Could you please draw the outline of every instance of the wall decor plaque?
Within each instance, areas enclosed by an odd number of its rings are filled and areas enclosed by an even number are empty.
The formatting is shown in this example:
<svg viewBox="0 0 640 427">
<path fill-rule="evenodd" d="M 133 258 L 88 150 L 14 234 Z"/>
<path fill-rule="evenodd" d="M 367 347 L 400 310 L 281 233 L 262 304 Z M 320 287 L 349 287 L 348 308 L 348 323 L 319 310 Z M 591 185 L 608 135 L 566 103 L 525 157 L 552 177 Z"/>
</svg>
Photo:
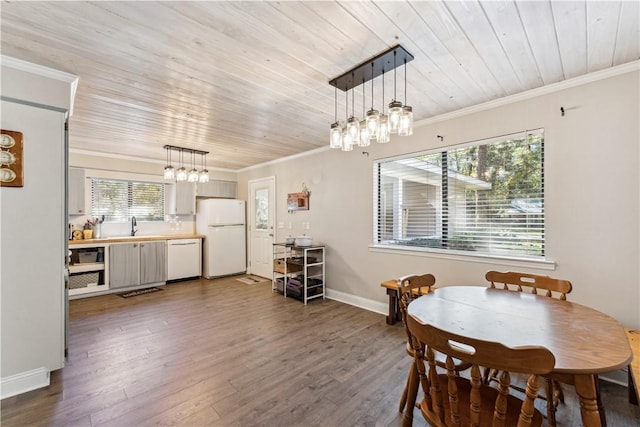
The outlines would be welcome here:
<svg viewBox="0 0 640 427">
<path fill-rule="evenodd" d="M 309 210 L 309 198 L 307 193 L 303 192 L 299 192 L 297 193 L 289 193 L 287 200 L 287 207 L 288 211 Z"/>
<path fill-rule="evenodd" d="M 0 186 L 5 187 L 23 187 L 23 132 L 0 129 Z"/>
</svg>

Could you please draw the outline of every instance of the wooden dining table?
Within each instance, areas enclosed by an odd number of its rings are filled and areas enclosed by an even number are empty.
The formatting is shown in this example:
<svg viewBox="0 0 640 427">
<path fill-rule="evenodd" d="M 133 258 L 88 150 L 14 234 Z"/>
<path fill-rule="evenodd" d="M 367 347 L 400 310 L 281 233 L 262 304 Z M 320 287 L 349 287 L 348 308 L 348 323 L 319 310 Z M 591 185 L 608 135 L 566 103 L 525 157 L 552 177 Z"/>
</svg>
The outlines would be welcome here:
<svg viewBox="0 0 640 427">
<path fill-rule="evenodd" d="M 509 347 L 530 346 L 545 346 L 555 355 L 555 367 L 549 376 L 563 383 L 574 385 L 580 401 L 581 418 L 585 427 L 606 426 L 605 412 L 598 395 L 598 374 L 614 371 L 628 366 L 633 356 L 623 328 L 618 321 L 600 311 L 578 304 L 529 293 L 489 288 L 482 286 L 451 286 L 439 288 L 411 302 L 408 308 L 408 314 L 423 324 L 429 324 L 452 333 L 467 337 L 501 343 Z"/>
</svg>

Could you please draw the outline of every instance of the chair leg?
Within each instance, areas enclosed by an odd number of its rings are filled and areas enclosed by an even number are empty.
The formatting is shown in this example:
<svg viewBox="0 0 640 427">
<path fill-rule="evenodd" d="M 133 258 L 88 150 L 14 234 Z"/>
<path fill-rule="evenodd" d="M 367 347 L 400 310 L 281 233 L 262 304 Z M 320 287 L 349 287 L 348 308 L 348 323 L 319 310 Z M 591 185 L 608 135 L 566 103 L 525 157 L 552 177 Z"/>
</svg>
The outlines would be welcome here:
<svg viewBox="0 0 640 427">
<path fill-rule="evenodd" d="M 406 387 L 406 410 L 403 417 L 402 424 L 403 427 L 411 427 L 413 422 L 413 414 L 416 403 L 419 385 L 419 374 L 416 366 L 413 360 L 410 370 Z"/>
<path fill-rule="evenodd" d="M 407 398 L 407 394 L 409 387 L 410 382 L 411 380 L 410 375 L 411 377 L 411 370 L 410 370 L 408 375 L 406 384 L 404 390 L 403 390 L 399 405 L 399 412 L 401 413 L 403 412 L 406 405 Z"/>
<path fill-rule="evenodd" d="M 557 401 L 555 397 L 554 388 L 554 381 L 546 377 L 544 386 L 545 388 L 546 405 L 547 413 L 547 422 L 549 427 L 556 427 L 556 419 L 555 414 L 557 406 Z"/>
<path fill-rule="evenodd" d="M 554 392 L 554 403 L 557 408 L 558 402 L 565 404 L 564 394 L 561 386 L 559 382 L 555 380 L 553 380 Z"/>
</svg>

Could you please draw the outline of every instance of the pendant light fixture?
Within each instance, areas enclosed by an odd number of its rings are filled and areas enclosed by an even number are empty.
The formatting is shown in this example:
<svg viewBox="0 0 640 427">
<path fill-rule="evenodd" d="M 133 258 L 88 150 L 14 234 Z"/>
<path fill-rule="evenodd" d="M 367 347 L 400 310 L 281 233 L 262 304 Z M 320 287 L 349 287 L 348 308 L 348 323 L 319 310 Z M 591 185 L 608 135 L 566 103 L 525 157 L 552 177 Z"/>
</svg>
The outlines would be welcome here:
<svg viewBox="0 0 640 427">
<path fill-rule="evenodd" d="M 407 104 L 406 85 L 407 87 L 406 79 L 407 65 L 405 59 L 404 68 L 405 73 L 404 82 L 404 92 L 405 90 L 404 99 L 404 104 L 400 118 L 398 133 L 398 135 L 403 136 L 409 136 L 413 134 L 413 118 L 412 107 Z"/>
<path fill-rule="evenodd" d="M 164 179 L 167 180 L 171 180 L 175 179 L 175 170 L 171 164 L 171 150 L 166 148 L 166 146 L 165 146 L 167 158 L 167 166 L 165 166 L 164 171 Z"/>
<path fill-rule="evenodd" d="M 370 145 L 370 134 L 365 114 L 365 92 L 364 88 L 365 88 L 364 84 L 365 82 L 363 77 L 363 116 L 363 120 L 361 120 L 359 125 L 360 127 L 360 137 L 358 143 L 358 147 L 366 147 Z"/>
<path fill-rule="evenodd" d="M 367 113 L 367 127 L 369 131 L 370 138 L 373 140 L 377 140 L 379 130 L 380 120 L 380 115 L 379 111 L 374 109 L 374 97 L 373 78 L 371 81 L 371 109 Z M 371 74 L 373 77 L 374 71 L 374 64 L 372 61 L 371 66 Z"/>
<path fill-rule="evenodd" d="M 382 73 L 382 112 L 380 118 L 378 135 L 377 136 L 377 143 L 387 143 L 390 141 L 389 122 L 388 116 L 384 112 L 385 103 L 384 99 L 385 89 L 385 82 L 384 67 Z"/>
<path fill-rule="evenodd" d="M 331 126 L 330 137 L 330 148 L 334 148 L 334 149 L 342 147 L 342 134 L 343 130 L 338 120 L 337 115 L 337 86 L 335 89 L 334 97 L 335 107 L 334 111 L 335 121 Z"/>
<path fill-rule="evenodd" d="M 389 105 L 389 115 L 390 133 L 394 134 L 398 133 L 400 118 L 402 111 L 402 103 L 396 100 L 396 91 L 397 87 L 396 76 L 397 72 L 396 71 L 397 64 L 396 63 L 396 52 L 394 52 L 394 96 L 392 101 Z"/>
<path fill-rule="evenodd" d="M 205 183 L 209 181 L 209 176 L 208 171 L 206 168 L 206 152 L 201 152 L 202 165 L 202 169 L 199 173 L 199 177 L 198 179 L 200 183 Z"/>
<path fill-rule="evenodd" d="M 167 152 L 168 165 L 164 169 L 164 178 L 168 180 L 174 179 L 179 182 L 185 181 L 192 182 L 209 182 L 208 170 L 205 167 L 205 161 L 204 156 L 209 152 L 194 149 L 181 147 L 170 145 L 164 145 L 163 147 Z M 180 166 L 176 171 L 171 164 L 171 151 L 178 151 L 180 155 Z M 191 154 L 191 164 L 192 168 L 189 172 L 184 168 L 183 157 L 184 152 Z M 195 157 L 197 155 L 201 155 L 203 159 L 202 165 L 203 167 L 201 171 L 198 171 L 195 166 L 196 162 Z"/>
<path fill-rule="evenodd" d="M 355 115 L 355 105 L 354 100 L 355 96 L 353 88 L 352 90 L 352 113 L 351 117 L 347 121 L 347 131 L 351 138 L 353 144 L 358 142 L 359 138 L 359 132 L 360 128 L 359 123 L 359 119 Z M 353 72 L 352 77 L 353 79 Z"/>
<path fill-rule="evenodd" d="M 354 142 L 350 133 L 348 129 L 348 127 L 345 127 L 342 138 L 342 151 L 352 151 Z M 345 95 L 345 106 L 346 116 L 348 116 L 348 90 Z M 347 117 L 347 124 L 349 119 Z"/>
<path fill-rule="evenodd" d="M 381 143 L 389 142 L 391 133 L 398 134 L 402 136 L 411 135 L 413 131 L 413 118 L 412 107 L 403 105 L 396 97 L 397 89 L 397 65 L 405 63 L 405 105 L 406 103 L 406 64 L 415 58 L 399 44 L 389 49 L 355 67 L 329 82 L 335 89 L 334 95 L 335 109 L 335 122 L 331 124 L 330 135 L 330 148 L 340 148 L 344 151 L 352 151 L 355 144 L 361 147 L 367 147 L 372 140 Z M 388 117 L 385 113 L 385 70 L 394 69 L 394 96 L 389 104 Z M 373 80 L 382 74 L 382 111 L 374 110 L 374 91 Z M 359 121 L 355 115 L 355 98 L 354 87 L 363 85 L 363 120 Z M 345 92 L 345 120 L 343 127 L 338 119 L 337 106 L 337 88 Z M 366 82 L 371 81 L 371 108 L 365 115 L 366 93 Z M 352 94 L 352 107 L 350 116 L 348 99 L 350 89 Z"/>
<path fill-rule="evenodd" d="M 195 163 L 194 154 L 195 153 L 191 152 L 191 159 L 192 169 L 188 172 L 188 176 L 187 178 L 188 182 L 197 182 L 199 178 L 199 174 L 197 169 L 195 167 Z"/>
<path fill-rule="evenodd" d="M 180 182 L 182 181 L 186 181 L 187 177 L 187 172 L 183 165 L 183 151 L 184 150 L 180 149 L 180 167 L 176 172 L 176 180 Z"/>
</svg>

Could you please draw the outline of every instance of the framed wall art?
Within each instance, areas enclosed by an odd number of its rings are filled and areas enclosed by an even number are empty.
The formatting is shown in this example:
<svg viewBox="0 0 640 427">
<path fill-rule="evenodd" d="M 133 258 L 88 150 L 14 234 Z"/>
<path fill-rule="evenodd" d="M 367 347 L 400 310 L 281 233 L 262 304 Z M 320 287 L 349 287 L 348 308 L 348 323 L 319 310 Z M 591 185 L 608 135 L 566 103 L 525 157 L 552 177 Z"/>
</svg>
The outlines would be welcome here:
<svg viewBox="0 0 640 427">
<path fill-rule="evenodd" d="M 308 193 L 302 192 L 296 193 L 289 193 L 287 200 L 287 207 L 288 211 L 309 210 L 309 200 Z"/>
<path fill-rule="evenodd" d="M 23 132 L 0 129 L 0 186 L 5 187 L 23 187 Z"/>
</svg>

